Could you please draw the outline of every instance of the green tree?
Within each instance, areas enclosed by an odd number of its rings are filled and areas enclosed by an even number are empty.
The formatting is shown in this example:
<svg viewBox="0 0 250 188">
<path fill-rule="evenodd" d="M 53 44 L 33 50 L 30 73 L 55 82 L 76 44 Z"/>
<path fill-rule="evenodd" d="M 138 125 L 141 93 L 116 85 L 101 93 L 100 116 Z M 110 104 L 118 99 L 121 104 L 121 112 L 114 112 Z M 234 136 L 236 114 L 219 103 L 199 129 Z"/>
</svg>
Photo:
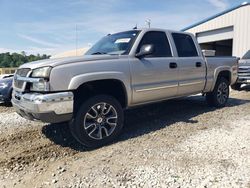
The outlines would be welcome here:
<svg viewBox="0 0 250 188">
<path fill-rule="evenodd" d="M 10 53 L 5 53 L 5 56 L 4 54 L 3 59 L 1 63 L 3 67 L 10 67 L 10 66 L 12 63 L 12 59 Z"/>
<path fill-rule="evenodd" d="M 35 61 L 45 59 L 47 59 L 51 57 L 45 54 L 41 55 L 40 54 L 34 55 L 33 54 L 29 55 L 27 55 L 24 51 L 19 54 L 20 53 L 14 53 L 10 54 L 9 52 L 5 53 L 0 53 L 0 67 L 18 67 L 23 64 L 28 62 Z"/>
</svg>

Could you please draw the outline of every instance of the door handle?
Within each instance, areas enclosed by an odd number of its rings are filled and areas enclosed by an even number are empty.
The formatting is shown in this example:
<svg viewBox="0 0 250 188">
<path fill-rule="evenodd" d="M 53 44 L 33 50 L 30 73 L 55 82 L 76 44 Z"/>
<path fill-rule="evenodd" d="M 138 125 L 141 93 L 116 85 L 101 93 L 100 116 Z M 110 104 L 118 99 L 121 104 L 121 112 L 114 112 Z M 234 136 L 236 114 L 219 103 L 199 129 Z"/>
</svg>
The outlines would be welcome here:
<svg viewBox="0 0 250 188">
<path fill-rule="evenodd" d="M 173 69 L 177 68 L 177 63 L 173 62 L 172 61 L 169 65 L 170 68 Z"/>
<path fill-rule="evenodd" d="M 196 67 L 202 67 L 202 63 L 200 62 L 196 62 Z"/>
</svg>

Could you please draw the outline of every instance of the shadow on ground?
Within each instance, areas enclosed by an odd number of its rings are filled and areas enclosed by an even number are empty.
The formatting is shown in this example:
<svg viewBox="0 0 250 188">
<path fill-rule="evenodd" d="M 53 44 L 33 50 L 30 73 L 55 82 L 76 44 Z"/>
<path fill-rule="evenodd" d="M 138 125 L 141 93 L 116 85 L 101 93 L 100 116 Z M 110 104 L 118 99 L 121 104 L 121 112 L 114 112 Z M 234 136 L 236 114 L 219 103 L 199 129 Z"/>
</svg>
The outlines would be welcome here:
<svg viewBox="0 0 250 188">
<path fill-rule="evenodd" d="M 0 102 L 0 107 L 12 107 L 12 105 L 13 104 L 9 103 Z"/>
<path fill-rule="evenodd" d="M 191 119 L 204 113 L 216 110 L 216 108 L 208 107 L 203 97 L 199 96 L 192 96 L 194 97 L 189 97 L 175 100 L 171 100 L 159 103 L 148 105 L 141 107 L 133 109 L 127 110 L 125 113 L 125 123 L 123 132 L 121 136 L 117 141 L 127 140 L 136 137 L 161 129 L 171 125 L 177 122 L 185 122 L 190 124 L 199 123 Z M 67 122 L 62 124 L 49 124 L 43 127 L 42 131 L 45 136 L 53 142 L 64 147 L 69 147 L 75 150 L 80 151 L 84 151 L 83 147 L 72 137 Z M 250 99 L 248 100 L 243 100 L 234 98 L 230 98 L 227 107 L 232 107 L 250 103 Z"/>
</svg>

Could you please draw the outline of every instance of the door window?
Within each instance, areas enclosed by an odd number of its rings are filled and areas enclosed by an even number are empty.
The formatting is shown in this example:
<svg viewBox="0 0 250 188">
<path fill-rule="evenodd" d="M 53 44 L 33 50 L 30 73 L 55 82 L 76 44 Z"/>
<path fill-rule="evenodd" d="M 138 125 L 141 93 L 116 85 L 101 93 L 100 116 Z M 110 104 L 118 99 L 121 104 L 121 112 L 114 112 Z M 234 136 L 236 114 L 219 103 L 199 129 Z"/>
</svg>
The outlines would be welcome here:
<svg viewBox="0 0 250 188">
<path fill-rule="evenodd" d="M 138 53 L 143 45 L 148 45 L 150 44 L 154 46 L 154 50 L 152 54 L 145 56 L 148 57 L 172 57 L 172 55 L 170 45 L 167 37 L 165 32 L 152 31 L 148 31 L 143 37 L 138 47 L 137 52 Z"/>
<path fill-rule="evenodd" d="M 174 33 L 172 34 L 177 50 L 178 56 L 181 57 L 194 57 L 198 56 L 198 53 L 196 47 L 192 38 L 190 35 L 178 33 Z"/>
</svg>

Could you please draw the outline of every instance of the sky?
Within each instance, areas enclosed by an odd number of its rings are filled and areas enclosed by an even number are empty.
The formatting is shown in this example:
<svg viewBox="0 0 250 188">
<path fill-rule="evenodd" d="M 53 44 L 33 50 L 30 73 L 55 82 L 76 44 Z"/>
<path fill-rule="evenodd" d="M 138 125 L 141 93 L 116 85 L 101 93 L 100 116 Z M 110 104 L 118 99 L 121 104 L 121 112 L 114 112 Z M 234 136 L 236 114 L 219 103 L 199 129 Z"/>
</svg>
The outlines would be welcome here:
<svg viewBox="0 0 250 188">
<path fill-rule="evenodd" d="M 76 37 L 78 48 L 88 47 L 96 42 L 102 37 L 108 34 L 131 29 L 136 25 L 139 27 L 146 27 L 145 20 L 150 18 L 152 27 L 169 29 L 180 30 L 190 25 L 234 6 L 241 4 L 245 0 L 150 0 L 59 0 L 0 0 L 0 53 L 7 52 L 19 52 L 24 51 L 28 54 L 43 54 L 54 55 L 66 51 L 76 49 Z"/>
</svg>

